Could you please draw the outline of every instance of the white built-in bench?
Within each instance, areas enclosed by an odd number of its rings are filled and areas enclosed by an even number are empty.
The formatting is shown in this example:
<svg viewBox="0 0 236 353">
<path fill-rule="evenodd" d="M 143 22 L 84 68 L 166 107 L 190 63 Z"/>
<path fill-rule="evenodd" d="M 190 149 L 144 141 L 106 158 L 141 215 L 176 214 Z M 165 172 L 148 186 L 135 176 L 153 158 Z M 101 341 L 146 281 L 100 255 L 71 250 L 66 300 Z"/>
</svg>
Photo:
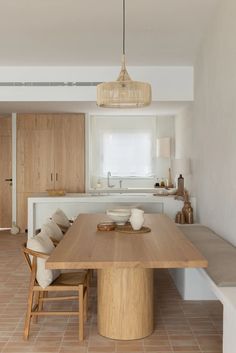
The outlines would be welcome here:
<svg viewBox="0 0 236 353">
<path fill-rule="evenodd" d="M 223 305 L 223 353 L 236 353 L 236 248 L 205 226 L 199 225 L 185 225 L 179 227 L 190 241 L 198 248 L 208 261 L 208 269 L 198 269 L 194 268 L 186 269 L 176 269 L 170 270 L 173 279 L 181 295 L 184 300 L 220 300 Z"/>
</svg>

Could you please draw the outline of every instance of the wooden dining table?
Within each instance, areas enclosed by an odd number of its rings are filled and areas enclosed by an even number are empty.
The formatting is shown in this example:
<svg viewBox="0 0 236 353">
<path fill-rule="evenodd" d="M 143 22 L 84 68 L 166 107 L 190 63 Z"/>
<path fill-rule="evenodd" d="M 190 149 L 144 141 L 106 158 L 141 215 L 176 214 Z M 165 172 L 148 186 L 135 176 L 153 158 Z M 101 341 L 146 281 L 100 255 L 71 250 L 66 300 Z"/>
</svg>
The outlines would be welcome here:
<svg viewBox="0 0 236 353">
<path fill-rule="evenodd" d="M 98 283 L 98 332 L 103 336 L 114 339 L 127 340 L 142 338 L 151 334 L 153 330 L 153 268 L 186 268 L 207 267 L 207 261 L 169 217 L 163 214 L 145 214 L 145 225 L 152 230 L 148 233 L 125 234 L 118 231 L 97 231 L 97 224 L 108 219 L 105 214 L 80 214 L 48 259 L 46 263 L 46 269 L 97 269 Z"/>
</svg>

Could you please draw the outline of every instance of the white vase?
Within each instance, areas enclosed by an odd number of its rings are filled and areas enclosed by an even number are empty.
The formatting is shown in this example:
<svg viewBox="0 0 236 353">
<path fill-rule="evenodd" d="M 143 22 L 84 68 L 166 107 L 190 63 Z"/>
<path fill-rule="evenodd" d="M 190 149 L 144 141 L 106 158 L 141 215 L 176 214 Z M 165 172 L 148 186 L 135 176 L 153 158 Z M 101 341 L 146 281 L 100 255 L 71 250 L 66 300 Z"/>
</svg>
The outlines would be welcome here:
<svg viewBox="0 0 236 353">
<path fill-rule="evenodd" d="M 142 228 L 144 221 L 144 211 L 139 209 L 131 209 L 131 214 L 130 221 L 131 225 L 134 230 L 138 230 Z"/>
</svg>

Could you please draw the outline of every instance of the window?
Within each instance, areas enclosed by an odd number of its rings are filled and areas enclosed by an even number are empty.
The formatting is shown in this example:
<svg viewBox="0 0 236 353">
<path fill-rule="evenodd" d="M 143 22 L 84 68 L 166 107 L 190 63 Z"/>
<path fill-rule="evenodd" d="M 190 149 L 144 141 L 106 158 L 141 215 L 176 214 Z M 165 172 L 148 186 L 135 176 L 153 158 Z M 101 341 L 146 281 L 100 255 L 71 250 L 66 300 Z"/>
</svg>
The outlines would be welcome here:
<svg viewBox="0 0 236 353">
<path fill-rule="evenodd" d="M 123 132 L 108 132 L 103 134 L 102 143 L 102 151 L 103 157 L 101 165 L 101 174 L 106 176 L 108 171 L 111 171 L 113 176 L 124 176 L 128 177 L 135 176 L 139 176 L 146 177 L 152 175 L 152 145 L 149 132 L 133 131 L 127 132 Z"/>
<path fill-rule="evenodd" d="M 93 117 L 91 122 L 92 150 L 92 163 L 93 175 L 100 177 L 106 177 L 109 170 L 113 177 L 152 177 L 154 170 L 153 164 L 155 147 L 156 125 L 156 119 L 153 117 L 128 117 Z"/>
</svg>

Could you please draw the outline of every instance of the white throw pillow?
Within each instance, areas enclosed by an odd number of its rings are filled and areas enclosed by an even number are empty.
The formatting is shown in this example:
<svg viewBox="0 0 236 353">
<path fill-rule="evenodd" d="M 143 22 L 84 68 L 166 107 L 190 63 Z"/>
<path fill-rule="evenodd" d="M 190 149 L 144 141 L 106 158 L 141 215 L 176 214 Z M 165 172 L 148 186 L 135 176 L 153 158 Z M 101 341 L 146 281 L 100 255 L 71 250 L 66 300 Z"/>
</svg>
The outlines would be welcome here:
<svg viewBox="0 0 236 353">
<path fill-rule="evenodd" d="M 28 239 L 27 246 L 30 249 L 35 251 L 44 253 L 48 255 L 52 254 L 51 253 L 55 248 L 51 240 L 47 235 L 45 232 L 40 232 L 39 234 L 32 238 Z M 46 288 L 48 286 L 60 275 L 60 271 L 58 270 L 49 270 L 45 268 L 45 264 L 46 260 L 45 259 L 37 258 L 37 269 L 36 278 L 38 282 L 38 283 L 42 288 Z"/>
<path fill-rule="evenodd" d="M 70 223 L 68 218 L 64 212 L 60 209 L 58 208 L 52 216 L 52 220 L 58 225 L 62 225 L 61 226 L 69 228 L 71 224 Z"/>
<path fill-rule="evenodd" d="M 61 241 L 60 240 L 62 239 L 63 235 L 63 234 L 59 226 L 52 220 L 49 221 L 41 227 L 41 231 L 44 233 L 46 233 L 51 240 Z"/>
</svg>

